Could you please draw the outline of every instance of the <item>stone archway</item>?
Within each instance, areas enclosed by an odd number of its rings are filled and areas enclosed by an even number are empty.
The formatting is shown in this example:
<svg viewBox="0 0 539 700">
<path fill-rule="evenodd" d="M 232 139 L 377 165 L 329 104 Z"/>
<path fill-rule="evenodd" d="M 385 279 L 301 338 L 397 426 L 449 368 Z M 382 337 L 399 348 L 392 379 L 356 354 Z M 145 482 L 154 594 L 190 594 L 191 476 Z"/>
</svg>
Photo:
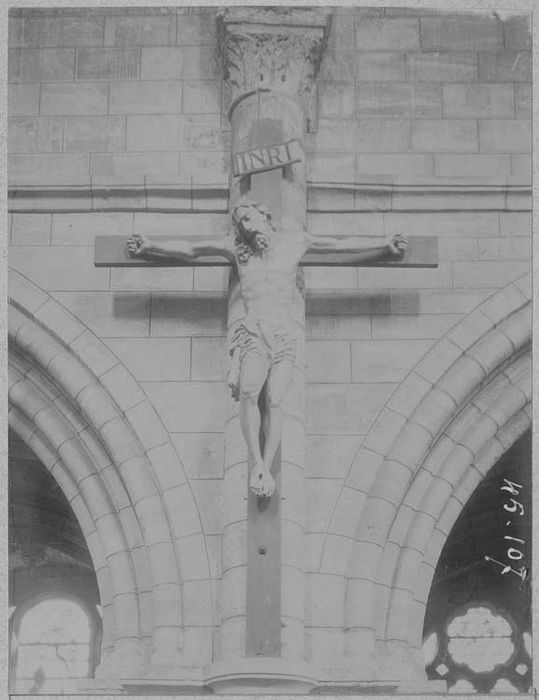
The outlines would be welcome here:
<svg viewBox="0 0 539 700">
<path fill-rule="evenodd" d="M 48 468 L 64 492 L 84 532 L 97 574 L 104 613 L 103 661 L 96 674 L 102 677 L 137 677 L 181 664 L 182 642 L 182 584 L 210 577 L 200 518 L 184 469 L 156 412 L 132 376 L 100 340 L 61 305 L 21 275 L 12 271 L 10 279 L 9 330 L 9 424 Z M 167 509 L 167 499 L 162 494 L 172 494 L 190 505 L 192 523 L 174 521 Z"/>
<path fill-rule="evenodd" d="M 354 660 L 354 665 L 372 677 L 402 679 L 425 678 L 420 652 L 423 614 L 433 569 L 448 531 L 474 488 L 495 461 L 529 426 L 531 316 L 530 276 L 525 277 L 497 292 L 459 323 L 427 353 L 392 396 L 368 434 L 352 466 L 344 487 L 363 492 L 364 508 L 351 510 L 349 519 L 356 522 L 355 536 L 350 539 L 344 614 L 347 637 L 346 655 Z"/>
</svg>

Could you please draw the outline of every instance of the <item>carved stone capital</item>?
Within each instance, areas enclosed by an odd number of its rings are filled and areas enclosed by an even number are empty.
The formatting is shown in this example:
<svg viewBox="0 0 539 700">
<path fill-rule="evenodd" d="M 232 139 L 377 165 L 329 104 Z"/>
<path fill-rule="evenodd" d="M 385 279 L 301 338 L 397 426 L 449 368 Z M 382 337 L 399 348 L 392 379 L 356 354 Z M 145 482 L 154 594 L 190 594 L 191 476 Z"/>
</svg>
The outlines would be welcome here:
<svg viewBox="0 0 539 700">
<path fill-rule="evenodd" d="M 322 58 L 332 14 L 324 8 L 289 8 L 277 7 L 229 7 L 220 11 L 218 16 L 220 43 L 224 77 L 229 89 L 229 95 L 232 102 L 247 93 L 261 89 L 285 93 L 308 105 Z"/>
</svg>

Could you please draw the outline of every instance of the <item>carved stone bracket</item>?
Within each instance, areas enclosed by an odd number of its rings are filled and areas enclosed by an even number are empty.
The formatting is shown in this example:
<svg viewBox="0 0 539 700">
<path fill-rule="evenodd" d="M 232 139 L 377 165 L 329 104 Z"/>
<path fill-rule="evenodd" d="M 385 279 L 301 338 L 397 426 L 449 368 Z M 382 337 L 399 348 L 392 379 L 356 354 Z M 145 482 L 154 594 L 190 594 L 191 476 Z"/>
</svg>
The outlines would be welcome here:
<svg viewBox="0 0 539 700">
<path fill-rule="evenodd" d="M 300 101 L 308 118 L 311 111 L 315 82 L 322 58 L 331 20 L 331 13 L 323 8 L 283 8 L 230 7 L 221 10 L 218 16 L 220 47 L 223 63 L 223 75 L 228 88 L 230 103 L 234 102 L 247 93 L 261 89 L 284 93 Z"/>
</svg>

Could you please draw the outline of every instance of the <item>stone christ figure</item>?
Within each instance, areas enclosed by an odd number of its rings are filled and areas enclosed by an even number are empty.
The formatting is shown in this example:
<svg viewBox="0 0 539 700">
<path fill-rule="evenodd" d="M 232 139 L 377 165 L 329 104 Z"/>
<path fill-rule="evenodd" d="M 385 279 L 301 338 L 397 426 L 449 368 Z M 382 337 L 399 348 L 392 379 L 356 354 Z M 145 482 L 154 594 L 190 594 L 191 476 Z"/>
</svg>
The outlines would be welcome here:
<svg viewBox="0 0 539 700">
<path fill-rule="evenodd" d="M 242 432 L 247 446 L 251 489 L 256 495 L 268 498 L 274 493 L 275 483 L 270 470 L 280 442 L 283 420 L 283 402 L 290 382 L 298 348 L 304 334 L 304 300 L 297 283 L 298 266 L 305 253 L 355 253 L 355 262 L 376 261 L 388 255 L 400 255 L 407 249 L 407 240 L 399 235 L 389 238 L 366 239 L 361 237 L 311 236 L 304 228 L 274 225 L 271 214 L 267 208 L 255 202 L 243 199 L 237 203 L 232 213 L 235 235 L 216 239 L 205 238 L 198 241 L 179 239 L 161 244 L 142 235 L 133 235 L 126 243 L 130 254 L 137 257 L 178 259 L 189 262 L 201 256 L 222 255 L 236 266 L 245 316 L 236 327 L 230 345 L 230 368 L 227 379 L 233 397 L 240 402 L 239 413 Z M 266 407 L 261 418 L 258 400 L 264 386 Z M 259 438 L 261 422 L 265 444 L 262 451 Z"/>
</svg>

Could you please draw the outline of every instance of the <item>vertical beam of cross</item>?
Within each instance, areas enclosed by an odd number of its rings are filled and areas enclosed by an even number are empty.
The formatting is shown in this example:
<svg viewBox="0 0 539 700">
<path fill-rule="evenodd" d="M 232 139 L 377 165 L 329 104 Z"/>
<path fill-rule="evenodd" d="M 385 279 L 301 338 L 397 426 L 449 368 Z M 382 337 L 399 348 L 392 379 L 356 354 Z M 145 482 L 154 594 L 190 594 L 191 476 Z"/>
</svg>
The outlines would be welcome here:
<svg viewBox="0 0 539 700">
<path fill-rule="evenodd" d="M 259 498 L 248 488 L 246 609 L 246 656 L 260 656 L 279 657 L 281 652 L 281 553 L 280 549 L 281 531 L 281 448 L 279 447 L 272 464 L 272 473 L 276 483 L 276 490 L 270 501 Z M 269 208 L 277 224 L 281 223 L 282 203 L 282 169 L 277 169 L 248 176 L 248 196 L 255 201 L 261 201 Z M 281 120 L 260 118 L 252 122 L 250 148 L 268 146 L 283 141 L 283 128 Z M 263 396 L 259 406 L 262 414 L 265 410 Z"/>
<path fill-rule="evenodd" d="M 282 445 L 275 458 L 271 472 L 276 480 L 276 490 L 270 501 L 260 499 L 250 492 L 245 504 L 247 463 L 238 463 L 241 434 L 238 416 L 230 417 L 225 430 L 225 505 L 223 535 L 223 576 L 221 588 L 221 659 L 231 661 L 243 657 L 304 660 L 304 612 L 305 608 L 304 555 L 304 449 L 305 445 L 303 360 L 296 363 L 285 406 Z M 252 149 L 279 144 L 292 139 L 302 142 L 306 120 L 304 94 L 312 88 L 327 29 L 327 13 L 301 11 L 291 19 L 297 25 L 290 28 L 278 9 L 272 11 L 279 15 L 270 25 L 258 22 L 263 13 L 253 8 L 230 8 L 225 11 L 223 50 L 225 69 L 233 100 L 230 114 L 232 130 L 232 155 Z M 275 223 L 304 227 L 306 223 L 306 189 L 305 156 L 300 161 L 275 170 L 232 179 L 230 195 L 230 211 L 241 196 L 267 206 Z M 233 273 L 229 291 L 229 333 L 245 313 L 237 287 L 237 278 Z M 246 549 L 240 552 L 242 540 Z"/>
</svg>

